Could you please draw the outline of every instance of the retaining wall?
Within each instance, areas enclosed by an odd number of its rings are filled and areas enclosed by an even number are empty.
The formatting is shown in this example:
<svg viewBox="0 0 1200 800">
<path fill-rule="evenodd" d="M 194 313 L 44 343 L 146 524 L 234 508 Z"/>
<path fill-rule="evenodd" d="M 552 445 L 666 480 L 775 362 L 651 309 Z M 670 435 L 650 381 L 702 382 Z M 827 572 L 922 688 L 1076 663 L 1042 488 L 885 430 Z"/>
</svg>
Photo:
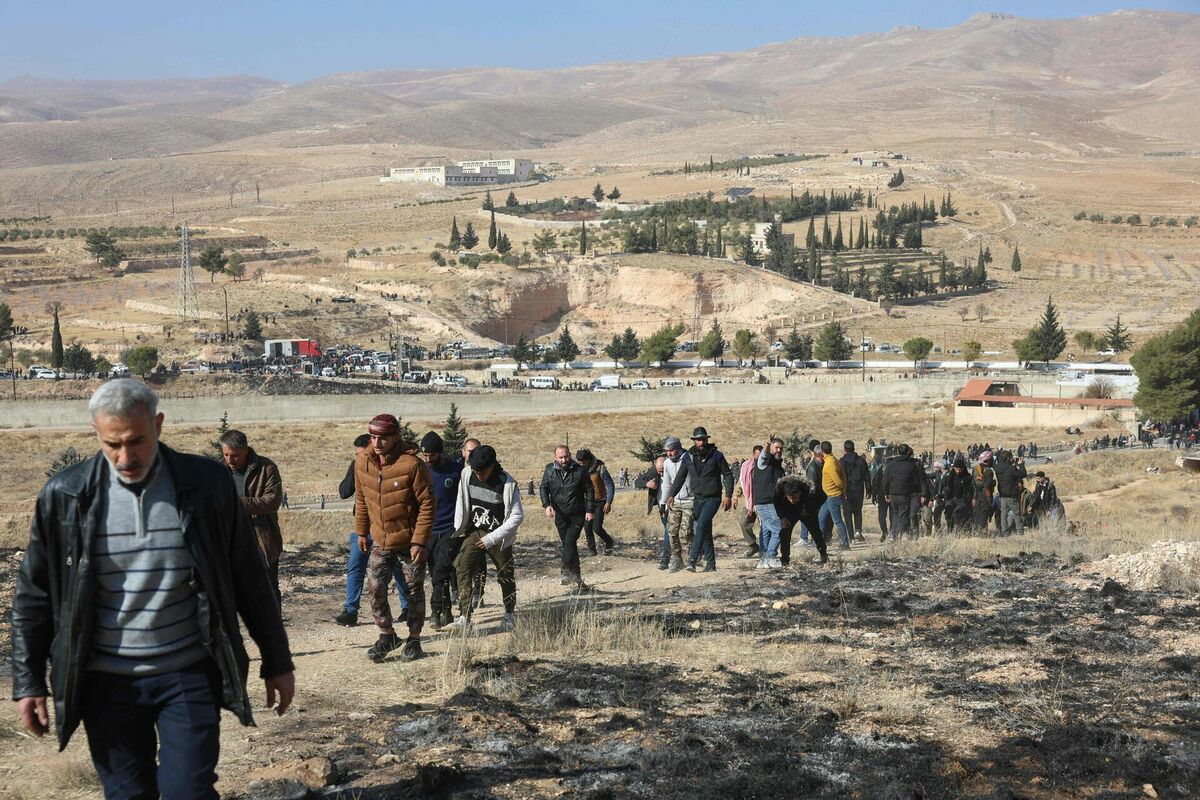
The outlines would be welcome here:
<svg viewBox="0 0 1200 800">
<path fill-rule="evenodd" d="M 962 384 L 958 379 L 929 378 L 891 383 L 824 383 L 777 385 L 723 385 L 600 392 L 530 391 L 485 393 L 467 392 L 462 393 L 308 396 L 245 396 L 163 399 L 160 406 L 171 424 L 196 424 L 217 422 L 228 411 L 230 423 L 263 422 L 294 422 L 320 420 L 368 420 L 378 413 L 389 412 L 414 420 L 444 419 L 452 399 L 459 407 L 459 413 L 470 419 L 526 417 L 681 408 L 776 406 L 807 404 L 905 403 L 951 399 Z M 86 400 L 0 401 L 0 423 L 7 427 L 87 427 Z"/>
</svg>

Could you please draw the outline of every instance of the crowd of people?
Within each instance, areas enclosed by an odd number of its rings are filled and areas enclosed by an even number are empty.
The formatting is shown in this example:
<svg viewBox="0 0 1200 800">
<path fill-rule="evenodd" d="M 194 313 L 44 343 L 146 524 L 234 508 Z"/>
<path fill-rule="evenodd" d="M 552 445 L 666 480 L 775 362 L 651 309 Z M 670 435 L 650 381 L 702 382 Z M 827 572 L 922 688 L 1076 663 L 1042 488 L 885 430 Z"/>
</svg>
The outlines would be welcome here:
<svg viewBox="0 0 1200 800">
<path fill-rule="evenodd" d="M 232 709 L 244 724 L 252 724 L 242 626 L 259 647 L 268 704 L 282 714 L 291 705 L 295 684 L 279 586 L 279 563 L 284 544 L 277 515 L 285 496 L 278 465 L 254 449 L 244 432 L 230 429 L 219 438 L 222 461 L 176 452 L 159 441 L 163 424 L 156 395 L 142 382 L 120 378 L 101 385 L 88 404 L 101 452 L 51 477 L 39 496 L 13 603 L 13 682 L 20 720 L 36 736 L 48 732 L 50 697 L 60 747 L 82 723 L 99 777 L 108 796 L 214 797 L 220 708 Z M 688 441 L 669 435 L 655 464 L 633 480 L 662 529 L 657 568 L 668 572 L 717 570 L 713 530 L 718 513 L 734 513 L 749 557 L 764 571 L 789 565 L 795 534 L 826 563 L 830 545 L 844 551 L 865 540 L 864 503 L 875 503 L 881 540 L 913 537 L 938 530 L 1012 533 L 1064 517 L 1054 484 L 1039 471 L 1030 490 L 1025 462 L 1037 448 L 947 454 L 930 468 L 905 444 L 868 447 L 866 456 L 848 439 L 839 448 L 814 438 L 798 463 L 784 462 L 784 439 L 770 434 L 741 462 L 730 462 L 701 425 Z M 514 546 L 525 516 L 521 490 L 493 446 L 473 438 L 452 453 L 436 431 L 408 442 L 395 415 L 377 414 L 349 445 L 354 449 L 338 494 L 354 502 L 343 606 L 333 621 L 356 626 L 364 592 L 378 636 L 365 653 L 374 662 L 421 658 L 423 629 L 469 630 L 483 598 L 489 561 L 503 602 L 500 631 L 518 626 Z M 559 445 L 542 473 L 535 497 L 558 534 L 561 583 L 575 593 L 590 592 L 580 566 L 580 537 L 591 554 L 612 553 L 617 541 L 605 528 L 617 487 L 606 465 L 590 449 Z M 390 597 L 393 583 L 400 603 L 394 615 Z"/>
</svg>

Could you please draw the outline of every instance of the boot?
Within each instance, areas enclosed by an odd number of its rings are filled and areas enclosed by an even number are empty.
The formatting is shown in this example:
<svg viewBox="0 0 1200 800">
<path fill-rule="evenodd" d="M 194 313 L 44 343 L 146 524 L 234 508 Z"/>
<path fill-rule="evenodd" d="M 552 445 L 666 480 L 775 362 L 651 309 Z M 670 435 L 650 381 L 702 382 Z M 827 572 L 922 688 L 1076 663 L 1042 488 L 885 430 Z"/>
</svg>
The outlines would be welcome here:
<svg viewBox="0 0 1200 800">
<path fill-rule="evenodd" d="M 379 663 L 383 661 L 390 652 L 402 646 L 405 643 L 394 633 L 390 634 L 381 634 L 376 643 L 367 650 L 367 656 L 374 662 Z"/>
</svg>

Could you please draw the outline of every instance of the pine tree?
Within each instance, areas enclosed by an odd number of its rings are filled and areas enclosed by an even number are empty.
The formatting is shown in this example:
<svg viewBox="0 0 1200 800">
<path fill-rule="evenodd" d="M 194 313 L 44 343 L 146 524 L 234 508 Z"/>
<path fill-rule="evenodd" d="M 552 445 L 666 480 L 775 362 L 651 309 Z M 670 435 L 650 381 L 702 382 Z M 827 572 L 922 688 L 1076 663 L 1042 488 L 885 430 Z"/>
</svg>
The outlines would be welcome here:
<svg viewBox="0 0 1200 800">
<path fill-rule="evenodd" d="M 479 244 L 479 237 L 475 231 L 472 222 L 468 220 L 462 239 L 462 247 L 467 250 L 471 250 Z"/>
<path fill-rule="evenodd" d="M 758 258 L 754 248 L 750 237 L 746 236 L 742 239 L 739 251 L 738 258 L 748 265 L 753 266 L 758 264 Z"/>
<path fill-rule="evenodd" d="M 464 424 L 458 413 L 457 403 L 452 402 L 448 416 L 445 421 L 442 433 L 442 438 L 446 451 L 453 454 L 461 452 L 469 436 Z"/>
<path fill-rule="evenodd" d="M 498 230 L 496 249 L 501 255 L 506 255 L 511 251 L 512 247 L 509 237 L 503 232 Z"/>
<path fill-rule="evenodd" d="M 509 195 L 507 196 L 505 204 L 507 208 L 514 208 L 518 206 L 519 202 L 516 196 L 514 191 L 510 191 Z"/>
<path fill-rule="evenodd" d="M 519 370 L 521 365 L 530 363 L 534 357 L 533 350 L 525 334 L 520 333 L 512 349 L 512 356 Z"/>
<path fill-rule="evenodd" d="M 1014 273 L 1018 273 L 1021 271 L 1022 265 L 1019 254 L 1019 250 L 1017 246 L 1014 246 L 1011 262 L 1011 268 Z"/>
<path fill-rule="evenodd" d="M 833 249 L 836 251 L 840 251 L 845 249 L 842 227 L 842 222 L 840 214 L 837 221 L 837 227 L 832 242 Z"/>
<path fill-rule="evenodd" d="M 1067 335 L 1059 321 L 1057 310 L 1053 303 L 1052 298 L 1048 298 L 1047 304 L 1041 320 L 1030 332 L 1028 337 L 1032 345 L 1031 353 L 1034 359 L 1046 363 L 1058 357 L 1066 347 L 1067 341 Z"/>
<path fill-rule="evenodd" d="M 261 340 L 263 336 L 263 332 L 259 316 L 254 310 L 250 310 L 247 314 L 243 325 L 242 338 L 254 341 Z"/>
<path fill-rule="evenodd" d="M 586 222 L 581 223 L 580 248 L 580 255 L 587 255 L 587 233 Z"/>
<path fill-rule="evenodd" d="M 493 209 L 490 216 L 490 222 L 488 238 L 488 246 L 489 250 L 495 250 L 498 239 L 498 233 L 495 218 L 495 213 Z"/>
<path fill-rule="evenodd" d="M 485 192 L 485 198 L 483 202 L 482 209 L 488 211 L 494 211 L 494 203 L 491 196 L 490 189 Z"/>
<path fill-rule="evenodd" d="M 844 326 L 841 322 L 833 321 L 822 327 L 814 343 L 814 354 L 817 359 L 823 361 L 841 361 L 848 360 L 853 353 L 853 345 L 847 340 Z"/>
<path fill-rule="evenodd" d="M 450 250 L 457 251 L 462 247 L 463 241 L 457 225 L 456 215 L 452 219 L 452 225 L 448 245 Z"/>
<path fill-rule="evenodd" d="M 580 349 L 573 339 L 569 331 L 569 326 L 564 326 L 563 330 L 554 349 L 557 353 L 560 361 L 569 364 L 575 360 L 580 353 Z"/>
<path fill-rule="evenodd" d="M 722 357 L 728 344 L 723 337 L 723 331 L 718 321 L 714 319 L 711 328 L 706 333 L 698 345 L 698 354 L 701 359 L 718 359 Z"/>
<path fill-rule="evenodd" d="M 1109 327 L 1103 340 L 1107 347 L 1117 353 L 1121 353 L 1126 351 L 1130 348 L 1131 342 L 1131 338 L 1128 333 L 1128 327 L 1123 325 L 1118 315 L 1113 325 Z"/>
<path fill-rule="evenodd" d="M 222 416 L 219 421 L 216 438 L 210 442 L 210 451 L 207 455 L 212 459 L 216 461 L 223 461 L 223 446 L 220 439 L 231 429 L 228 417 L 228 412 L 224 411 Z"/>
<path fill-rule="evenodd" d="M 592 195 L 596 202 L 599 202 L 603 200 L 605 196 L 605 192 L 603 188 L 599 182 L 595 186 L 592 192 Z"/>
<path fill-rule="evenodd" d="M 816 244 L 815 221 L 814 217 L 810 216 L 810 222 L 806 236 L 805 245 L 806 249 L 812 249 Z"/>
</svg>

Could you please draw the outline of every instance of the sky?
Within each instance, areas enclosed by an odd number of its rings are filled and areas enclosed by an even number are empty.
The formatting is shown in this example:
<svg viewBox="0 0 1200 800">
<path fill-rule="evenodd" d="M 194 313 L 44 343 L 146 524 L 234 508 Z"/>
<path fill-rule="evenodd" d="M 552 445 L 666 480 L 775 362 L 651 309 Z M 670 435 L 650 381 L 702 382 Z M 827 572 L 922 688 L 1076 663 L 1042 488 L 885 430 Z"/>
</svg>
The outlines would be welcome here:
<svg viewBox="0 0 1200 800">
<path fill-rule="evenodd" d="M 135 79 L 251 74 L 295 84 L 333 73 L 365 70 L 497 66 L 537 69 L 574 66 L 607 61 L 640 60 L 740 49 L 806 36 L 842 36 L 885 31 L 904 24 L 941 29 L 961 23 L 976 12 L 995 11 L 1024 17 L 1063 18 L 1107 13 L 1129 6 L 1128 2 L 1020 1 L 902 3 L 879 0 L 834 3 L 803 0 L 577 0 L 439 1 L 419 3 L 412 0 L 319 2 L 312 0 L 210 0 L 198 3 L 175 0 L 0 1 L 0 80 L 23 74 L 52 78 Z M 1155 9 L 1200 13 L 1200 0 L 1160 0 Z"/>
</svg>

